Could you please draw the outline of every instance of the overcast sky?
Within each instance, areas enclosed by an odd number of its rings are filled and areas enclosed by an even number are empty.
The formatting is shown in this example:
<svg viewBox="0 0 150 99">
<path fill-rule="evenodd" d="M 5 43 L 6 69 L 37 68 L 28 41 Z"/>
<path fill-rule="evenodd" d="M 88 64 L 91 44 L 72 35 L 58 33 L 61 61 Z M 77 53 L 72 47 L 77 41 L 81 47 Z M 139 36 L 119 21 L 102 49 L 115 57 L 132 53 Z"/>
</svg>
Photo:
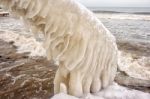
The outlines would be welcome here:
<svg viewBox="0 0 150 99">
<path fill-rule="evenodd" d="M 90 7 L 150 7 L 150 0 L 76 0 L 78 1 L 85 5 L 85 6 Z"/>
</svg>

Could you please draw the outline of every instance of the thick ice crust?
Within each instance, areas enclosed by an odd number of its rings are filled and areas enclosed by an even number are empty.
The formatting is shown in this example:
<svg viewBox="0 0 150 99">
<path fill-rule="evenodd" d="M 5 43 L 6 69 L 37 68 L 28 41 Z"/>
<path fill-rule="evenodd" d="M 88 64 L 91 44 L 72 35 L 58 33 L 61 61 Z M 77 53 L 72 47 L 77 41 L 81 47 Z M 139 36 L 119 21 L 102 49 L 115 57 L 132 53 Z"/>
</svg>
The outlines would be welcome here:
<svg viewBox="0 0 150 99">
<path fill-rule="evenodd" d="M 84 93 L 97 92 L 111 84 L 113 82 L 117 68 L 117 52 L 118 52 L 116 44 L 115 38 L 93 14 L 93 13 L 88 10 L 83 6 L 74 0 L 0 0 L 0 4 L 4 5 L 7 8 L 12 12 L 22 17 L 25 23 L 27 23 L 29 27 L 35 34 L 39 31 L 43 33 L 45 39 L 44 43 L 44 47 L 46 50 L 48 59 L 53 59 L 59 63 L 59 68 L 56 74 L 54 84 L 54 90 L 56 94 L 62 91 L 75 96 L 80 96 L 84 94 Z"/>
</svg>

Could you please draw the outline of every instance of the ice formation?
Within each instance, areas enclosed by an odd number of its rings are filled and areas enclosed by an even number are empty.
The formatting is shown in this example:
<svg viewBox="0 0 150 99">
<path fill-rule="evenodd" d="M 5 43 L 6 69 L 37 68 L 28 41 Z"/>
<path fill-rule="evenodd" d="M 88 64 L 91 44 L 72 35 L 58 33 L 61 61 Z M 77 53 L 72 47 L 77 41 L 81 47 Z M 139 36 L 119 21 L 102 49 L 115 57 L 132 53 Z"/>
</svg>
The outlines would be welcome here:
<svg viewBox="0 0 150 99">
<path fill-rule="evenodd" d="M 59 93 L 60 91 L 64 91 L 69 94 L 76 96 L 81 96 L 84 94 L 91 92 L 97 92 L 113 83 L 117 68 L 117 52 L 118 52 L 116 44 L 115 38 L 94 15 L 93 13 L 88 10 L 83 6 L 74 0 L 0 0 L 0 4 L 7 8 L 12 12 L 22 17 L 25 23 L 27 23 L 29 27 L 33 32 L 33 33 L 37 34 L 37 31 L 42 33 L 45 39 L 43 43 L 46 50 L 47 58 L 51 60 L 51 59 L 59 63 L 59 68 L 57 71 L 54 82 L 54 90 L 55 94 Z"/>
<path fill-rule="evenodd" d="M 0 34 L 0 39 L 1 39 L 7 42 L 14 42 L 14 45 L 18 47 L 17 50 L 18 53 L 23 53 L 30 52 L 29 57 L 40 56 L 45 57 L 46 55 L 45 56 L 45 51 L 43 47 L 42 46 L 42 42 L 37 42 L 33 36 L 26 37 L 26 36 L 11 32 L 12 31 L 2 31 L 4 32 Z"/>
</svg>

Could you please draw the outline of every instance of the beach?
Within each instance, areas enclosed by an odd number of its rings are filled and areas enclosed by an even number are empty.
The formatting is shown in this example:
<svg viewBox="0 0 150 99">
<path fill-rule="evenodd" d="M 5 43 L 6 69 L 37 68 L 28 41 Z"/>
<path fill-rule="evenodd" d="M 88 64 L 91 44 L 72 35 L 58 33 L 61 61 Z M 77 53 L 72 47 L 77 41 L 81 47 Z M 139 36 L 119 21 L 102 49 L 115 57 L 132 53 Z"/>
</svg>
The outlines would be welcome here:
<svg viewBox="0 0 150 99">
<path fill-rule="evenodd" d="M 40 99 L 47 99 L 53 95 L 53 80 L 57 67 L 46 59 L 44 50 L 42 47 L 42 42 L 35 39 L 33 34 L 29 30 L 29 29 L 25 27 L 22 21 L 17 18 L 11 15 L 6 17 L 0 17 L 0 76 L 0 99 L 21 99 L 19 98 L 29 99 L 33 98 Z M 120 53 L 120 62 L 117 75 L 115 81 L 120 85 L 130 89 L 131 90 L 133 89 L 141 91 L 145 93 L 150 93 L 150 27 L 149 29 L 150 23 L 150 14 L 142 14 L 120 13 L 96 12 L 95 14 L 108 29 L 116 38 L 117 43 Z"/>
</svg>

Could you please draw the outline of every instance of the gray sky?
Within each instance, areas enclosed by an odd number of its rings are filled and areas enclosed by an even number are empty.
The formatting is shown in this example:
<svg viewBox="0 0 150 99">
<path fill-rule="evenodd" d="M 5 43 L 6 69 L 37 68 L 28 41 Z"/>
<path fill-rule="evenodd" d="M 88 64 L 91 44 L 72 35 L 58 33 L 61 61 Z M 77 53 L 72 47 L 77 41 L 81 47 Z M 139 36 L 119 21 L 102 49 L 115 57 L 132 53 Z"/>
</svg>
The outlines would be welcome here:
<svg viewBox="0 0 150 99">
<path fill-rule="evenodd" d="M 150 0 L 76 0 L 78 1 L 85 5 L 85 6 L 90 7 L 150 7 Z"/>
</svg>

